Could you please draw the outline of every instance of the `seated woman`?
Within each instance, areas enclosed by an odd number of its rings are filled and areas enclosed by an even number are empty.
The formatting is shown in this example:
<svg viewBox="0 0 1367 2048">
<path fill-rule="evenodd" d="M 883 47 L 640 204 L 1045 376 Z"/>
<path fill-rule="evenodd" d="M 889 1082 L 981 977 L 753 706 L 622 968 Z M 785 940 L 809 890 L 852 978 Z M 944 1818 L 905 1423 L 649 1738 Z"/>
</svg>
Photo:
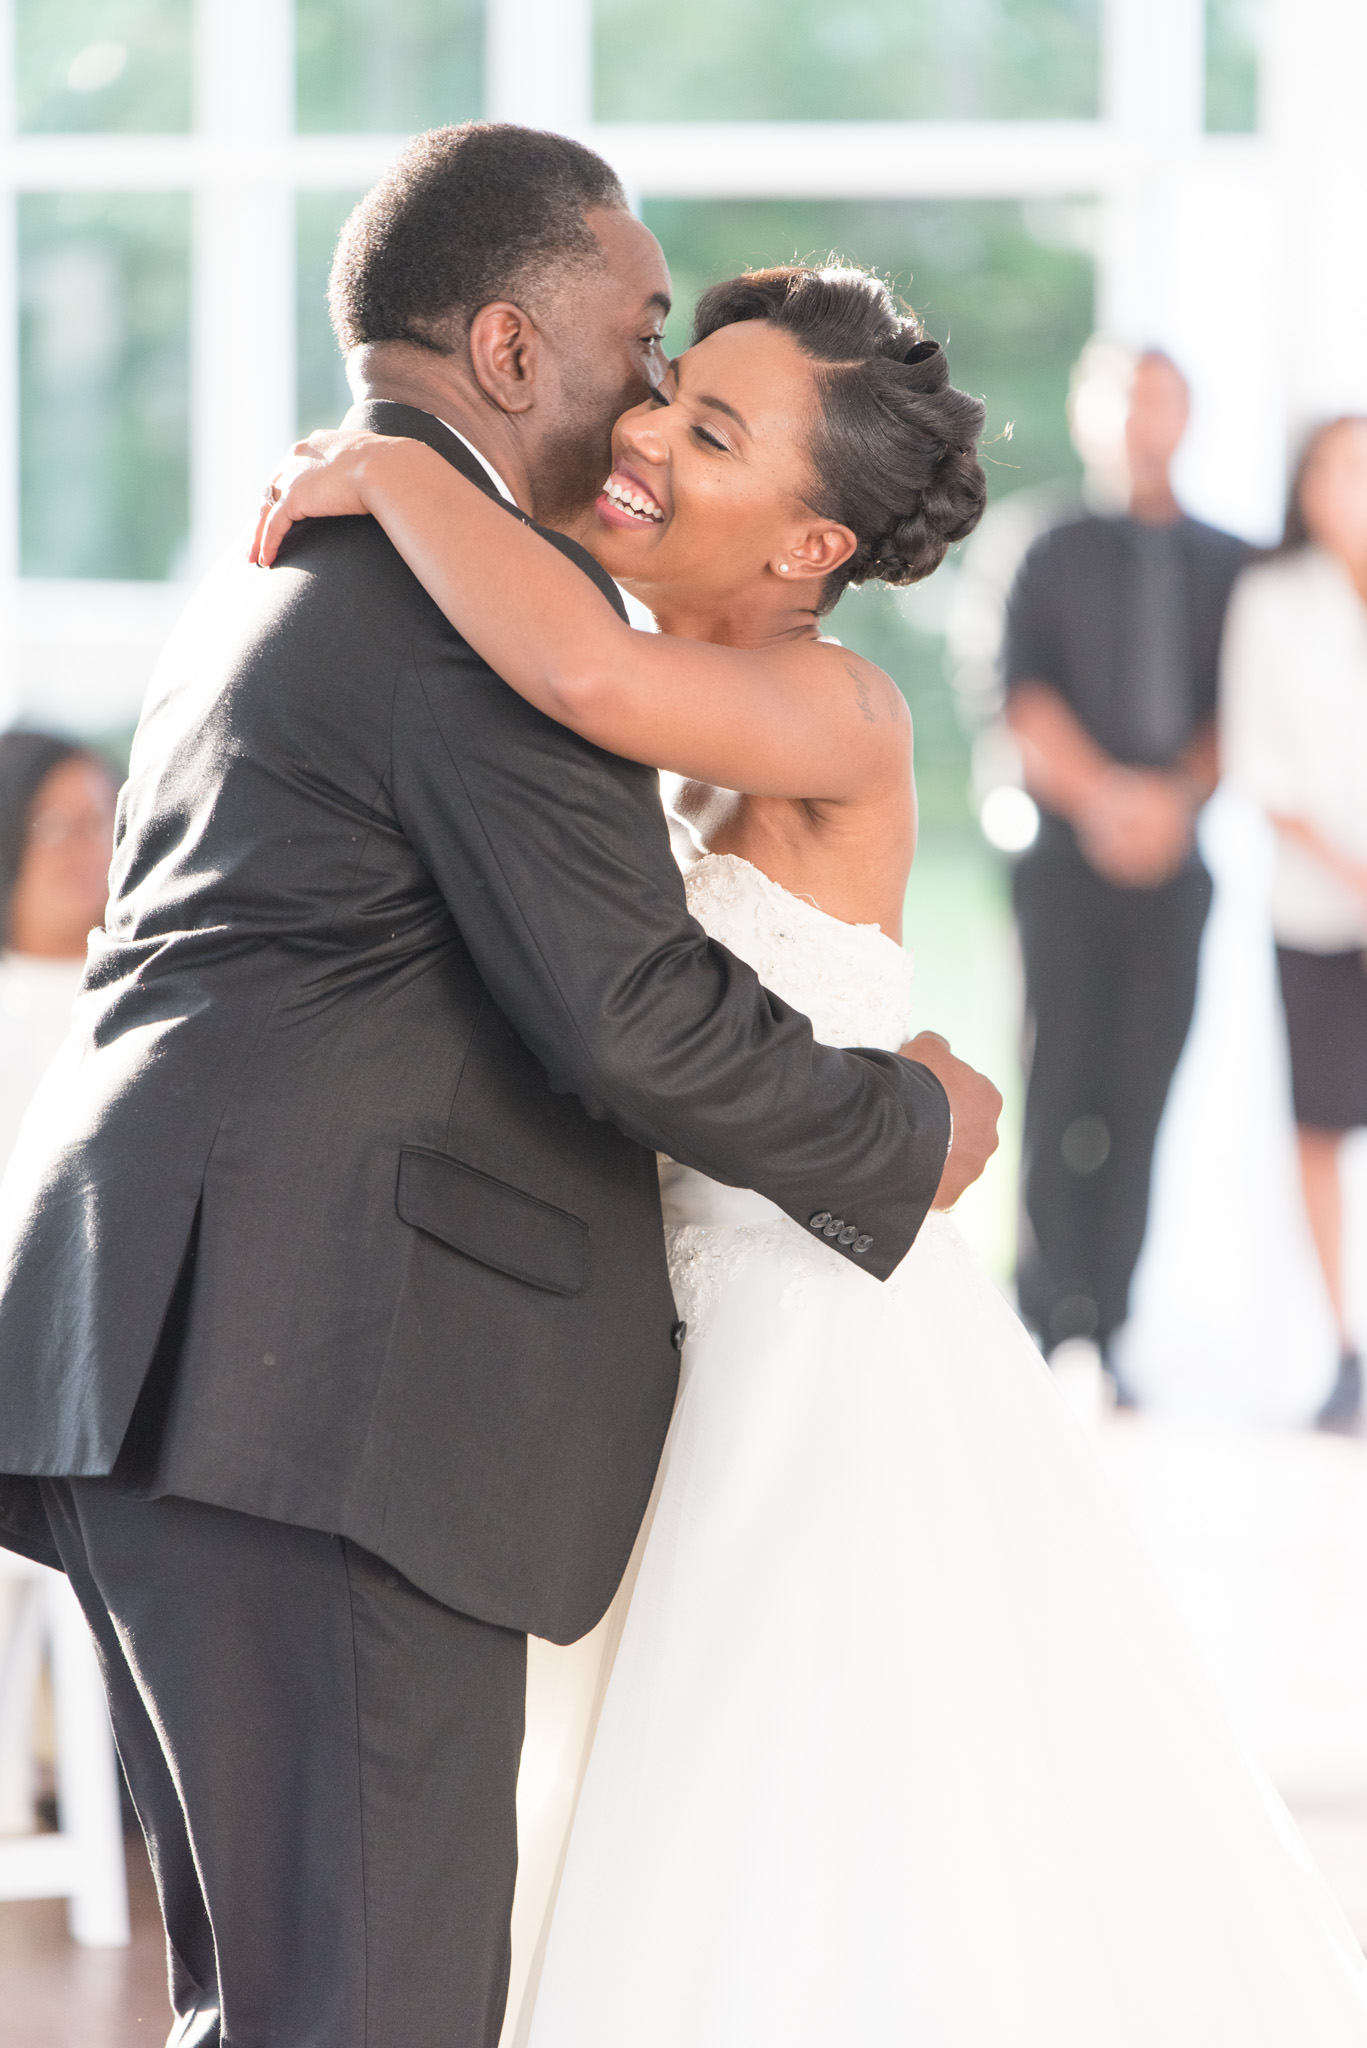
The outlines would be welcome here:
<svg viewBox="0 0 1367 2048">
<path fill-rule="evenodd" d="M 99 758 L 60 737 L 29 731 L 0 734 L 0 1174 L 10 1154 L 24 1114 L 41 1077 L 67 1033 L 86 958 L 87 934 L 103 920 L 111 855 L 116 791 L 111 772 Z M 0 1835 L 26 1833 L 33 1825 L 34 1768 L 25 1716 L 12 1714 L 2 1720 L 14 1739 L 0 1744 Z M 17 1608 L 18 1584 L 0 1576 L 0 1669 L 5 1665 Z M 36 1670 L 8 1674 L 14 1697 L 25 1694 L 38 1677 Z"/>
</svg>

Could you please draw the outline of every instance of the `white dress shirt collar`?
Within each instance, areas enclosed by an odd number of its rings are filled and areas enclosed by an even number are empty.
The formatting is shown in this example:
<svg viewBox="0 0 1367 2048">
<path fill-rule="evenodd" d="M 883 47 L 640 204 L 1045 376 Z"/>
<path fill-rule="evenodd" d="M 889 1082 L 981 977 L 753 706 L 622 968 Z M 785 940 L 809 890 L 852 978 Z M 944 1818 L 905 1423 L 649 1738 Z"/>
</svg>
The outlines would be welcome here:
<svg viewBox="0 0 1367 2048">
<path fill-rule="evenodd" d="M 458 439 L 477 460 L 489 477 L 504 500 L 511 504 L 517 505 L 513 494 L 502 477 L 493 465 L 473 443 L 462 433 L 448 422 L 434 415 L 444 427 Z"/>
</svg>

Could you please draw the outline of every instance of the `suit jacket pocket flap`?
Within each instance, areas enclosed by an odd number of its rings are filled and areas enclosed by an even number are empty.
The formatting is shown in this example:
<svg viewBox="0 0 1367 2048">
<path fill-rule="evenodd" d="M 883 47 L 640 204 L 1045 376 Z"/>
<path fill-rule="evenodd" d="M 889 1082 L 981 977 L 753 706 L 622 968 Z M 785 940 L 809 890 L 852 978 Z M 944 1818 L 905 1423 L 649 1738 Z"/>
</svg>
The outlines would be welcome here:
<svg viewBox="0 0 1367 2048">
<path fill-rule="evenodd" d="M 397 1194 L 397 1210 L 403 1220 L 462 1253 L 522 1281 L 564 1296 L 582 1292 L 588 1280 L 589 1232 L 584 1220 L 466 1165 L 447 1154 L 407 1148 L 401 1153 Z"/>
</svg>

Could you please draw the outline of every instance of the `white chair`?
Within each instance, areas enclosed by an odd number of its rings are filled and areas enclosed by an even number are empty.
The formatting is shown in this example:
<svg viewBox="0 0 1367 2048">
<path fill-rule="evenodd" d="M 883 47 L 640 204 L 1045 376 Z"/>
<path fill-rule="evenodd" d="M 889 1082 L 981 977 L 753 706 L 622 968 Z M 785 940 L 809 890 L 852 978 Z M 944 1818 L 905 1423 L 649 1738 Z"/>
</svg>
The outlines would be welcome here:
<svg viewBox="0 0 1367 2048">
<path fill-rule="evenodd" d="M 37 1684 L 44 1646 L 50 1659 L 54 1711 L 59 1832 L 0 1835 L 0 1901 L 64 1896 L 73 1939 L 86 1946 L 115 1947 L 129 1942 L 129 1919 L 117 1764 L 102 1680 L 87 1625 L 65 1576 L 0 1549 L 0 1581 L 8 1581 L 11 1614 L 7 1638 L 0 1641 L 0 1826 L 31 1825 L 32 1797 L 31 1738 Z"/>
</svg>

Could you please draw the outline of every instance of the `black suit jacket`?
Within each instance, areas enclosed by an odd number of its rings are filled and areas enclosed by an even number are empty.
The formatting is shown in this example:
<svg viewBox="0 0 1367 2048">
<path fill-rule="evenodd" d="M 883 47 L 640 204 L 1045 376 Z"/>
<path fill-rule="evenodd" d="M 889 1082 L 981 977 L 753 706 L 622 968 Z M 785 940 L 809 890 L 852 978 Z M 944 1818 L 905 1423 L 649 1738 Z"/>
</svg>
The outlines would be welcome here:
<svg viewBox="0 0 1367 2048">
<path fill-rule="evenodd" d="M 369 518 L 298 527 L 273 572 L 226 564 L 190 603 L 154 678 L 122 796 L 107 926 L 94 937 L 73 1035 L 43 1091 L 6 1181 L 0 1237 L 0 1472 L 109 1474 L 132 1430 L 146 1488 L 350 1536 L 446 1603 L 490 1621 L 569 1641 L 594 1624 L 616 1587 L 647 1499 L 675 1393 L 674 1309 L 664 1256 L 654 1150 L 765 1193 L 801 1222 L 830 1210 L 874 1239 L 861 1265 L 885 1278 L 912 1243 L 936 1187 L 949 1136 L 945 1095 L 928 1071 L 879 1052 L 835 1052 L 689 918 L 651 772 L 606 754 L 544 718 L 507 689 L 451 628 Z M 486 489 L 485 475 L 458 440 L 424 412 L 378 403 L 359 414 L 371 428 L 420 437 Z M 9 1542 L 43 1554 L 32 1486 L 9 1482 Z M 551 534 L 615 604 L 616 590 L 581 550 Z"/>
</svg>

